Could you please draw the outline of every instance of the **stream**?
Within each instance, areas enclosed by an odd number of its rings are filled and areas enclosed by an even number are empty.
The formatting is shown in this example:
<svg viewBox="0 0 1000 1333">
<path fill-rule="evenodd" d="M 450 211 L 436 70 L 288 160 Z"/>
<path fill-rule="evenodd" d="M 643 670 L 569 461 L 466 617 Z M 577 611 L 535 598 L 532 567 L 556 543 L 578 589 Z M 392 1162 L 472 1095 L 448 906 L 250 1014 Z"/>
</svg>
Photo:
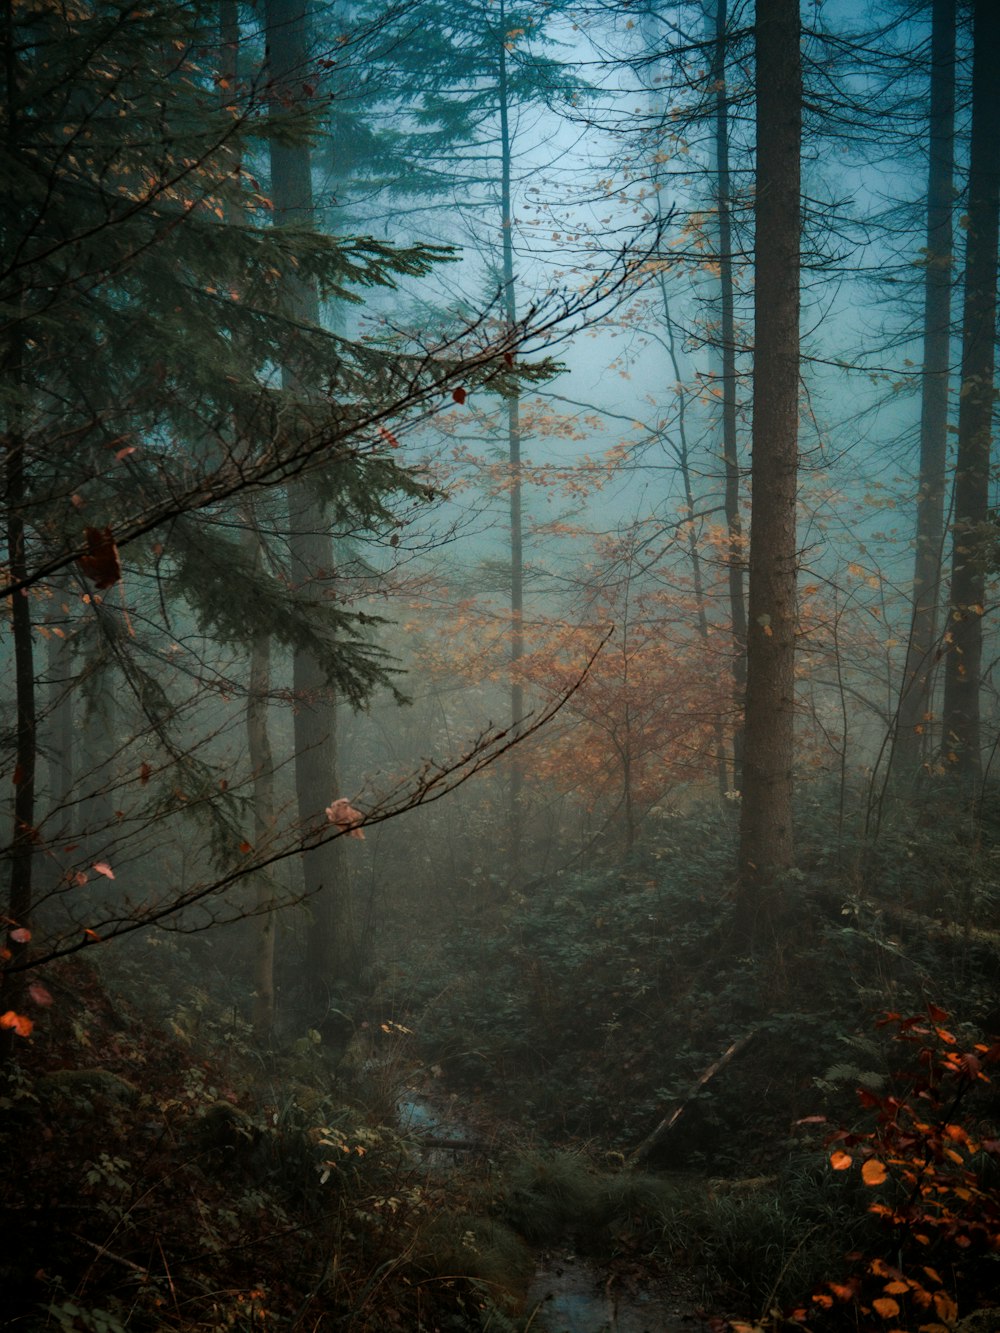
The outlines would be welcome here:
<svg viewBox="0 0 1000 1333">
<path fill-rule="evenodd" d="M 633 1280 L 624 1280 L 593 1258 L 580 1256 L 568 1248 L 536 1251 L 536 1272 L 528 1290 L 526 1308 L 529 1318 L 526 1326 L 534 1333 L 677 1333 L 691 1329 L 697 1317 L 683 1295 Z M 450 1109 L 444 1109 L 417 1092 L 408 1090 L 398 1101 L 398 1127 L 424 1141 L 423 1163 L 434 1172 L 453 1169 L 461 1153 L 473 1150 L 480 1141 L 475 1132 Z"/>
</svg>

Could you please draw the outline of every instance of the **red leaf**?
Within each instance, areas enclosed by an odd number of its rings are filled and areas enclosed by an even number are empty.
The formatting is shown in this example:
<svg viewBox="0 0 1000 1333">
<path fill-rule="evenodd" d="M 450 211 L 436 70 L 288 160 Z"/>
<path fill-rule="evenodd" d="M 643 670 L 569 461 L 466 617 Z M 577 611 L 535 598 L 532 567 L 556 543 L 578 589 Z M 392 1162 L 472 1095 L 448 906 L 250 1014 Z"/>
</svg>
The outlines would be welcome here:
<svg viewBox="0 0 1000 1333">
<path fill-rule="evenodd" d="M 21 786 L 24 780 L 24 771 L 22 765 L 17 764 L 14 769 L 12 781 L 14 786 Z"/>
<path fill-rule="evenodd" d="M 9 1010 L 0 1016 L 0 1028 L 11 1029 L 19 1036 L 25 1038 L 29 1036 L 33 1028 L 33 1020 Z"/>
<path fill-rule="evenodd" d="M 467 398 L 467 392 L 465 388 L 458 387 L 453 390 L 452 395 L 453 400 L 458 404 L 461 405 L 465 403 Z"/>
<path fill-rule="evenodd" d="M 243 855 L 250 853 L 253 849 L 251 843 L 245 840 L 239 844 L 239 850 Z"/>
<path fill-rule="evenodd" d="M 512 352 L 508 350 L 503 353 L 503 360 L 508 367 L 513 367 L 514 361 L 514 356 Z"/>
<path fill-rule="evenodd" d="M 53 997 L 46 987 L 40 982 L 32 982 L 28 987 L 28 995 L 34 1003 L 42 1007 L 47 1007 L 53 1004 Z"/>
<path fill-rule="evenodd" d="M 150 778 L 152 770 L 150 765 L 146 762 L 142 762 L 140 769 L 140 785 L 146 785 Z"/>
<path fill-rule="evenodd" d="M 107 589 L 121 580 L 122 573 L 118 550 L 110 528 L 98 529 L 87 527 L 83 533 L 88 547 L 88 553 L 81 556 L 78 562 L 82 571 L 94 584 L 97 589 Z"/>
<path fill-rule="evenodd" d="M 29 942 L 31 938 L 31 931 L 26 928 L 20 927 L 11 930 L 9 933 L 10 939 L 19 944 L 25 944 Z"/>
<path fill-rule="evenodd" d="M 93 863 L 92 868 L 98 873 L 112 880 L 115 880 L 115 874 L 109 865 L 105 862 Z"/>
</svg>

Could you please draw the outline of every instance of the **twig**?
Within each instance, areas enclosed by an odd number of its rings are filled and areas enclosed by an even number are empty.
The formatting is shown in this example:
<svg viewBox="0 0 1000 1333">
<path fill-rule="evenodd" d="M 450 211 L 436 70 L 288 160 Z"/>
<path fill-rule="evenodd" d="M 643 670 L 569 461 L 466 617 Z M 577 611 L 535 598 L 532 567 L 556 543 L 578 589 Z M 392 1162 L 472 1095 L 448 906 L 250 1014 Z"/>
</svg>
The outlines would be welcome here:
<svg viewBox="0 0 1000 1333">
<path fill-rule="evenodd" d="M 627 1165 L 632 1167 L 645 1160 L 675 1126 L 692 1100 L 701 1089 L 750 1043 L 756 1034 L 756 1029 L 731 1044 L 721 1057 L 706 1069 L 669 1116 L 664 1118 L 627 1158 Z"/>
</svg>

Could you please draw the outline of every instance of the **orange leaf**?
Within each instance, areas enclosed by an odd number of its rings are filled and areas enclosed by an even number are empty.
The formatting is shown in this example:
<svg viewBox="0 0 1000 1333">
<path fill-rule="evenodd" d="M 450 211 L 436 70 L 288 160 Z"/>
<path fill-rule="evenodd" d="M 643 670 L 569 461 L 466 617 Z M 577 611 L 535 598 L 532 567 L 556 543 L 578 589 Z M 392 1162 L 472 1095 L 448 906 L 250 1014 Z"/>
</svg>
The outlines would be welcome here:
<svg viewBox="0 0 1000 1333">
<path fill-rule="evenodd" d="M 884 1164 L 876 1159 L 870 1159 L 863 1164 L 862 1171 L 862 1177 L 866 1185 L 875 1186 L 882 1184 L 886 1180 L 887 1173 Z"/>
<path fill-rule="evenodd" d="M 99 941 L 101 938 L 97 932 L 89 928 L 84 928 L 83 934 L 89 939 L 93 941 Z"/>
<path fill-rule="evenodd" d="M 830 1156 L 830 1163 L 833 1169 L 839 1171 L 845 1170 L 849 1168 L 852 1162 L 851 1156 L 847 1153 L 841 1150 L 836 1150 Z"/>
<path fill-rule="evenodd" d="M 33 1020 L 9 1010 L 0 1016 L 0 1028 L 11 1029 L 19 1036 L 25 1038 L 29 1036 L 33 1028 Z"/>
<path fill-rule="evenodd" d="M 109 865 L 105 862 L 93 863 L 92 868 L 98 873 L 112 880 L 115 880 L 115 874 Z"/>
<path fill-rule="evenodd" d="M 885 1297 L 876 1299 L 872 1302 L 873 1307 L 880 1316 L 885 1319 L 891 1318 L 899 1314 L 900 1308 L 898 1302 L 893 1299 Z"/>
<path fill-rule="evenodd" d="M 958 1314 L 958 1307 L 950 1295 L 943 1291 L 934 1292 L 934 1302 L 937 1314 L 943 1322 L 951 1325 L 956 1321 Z"/>
</svg>

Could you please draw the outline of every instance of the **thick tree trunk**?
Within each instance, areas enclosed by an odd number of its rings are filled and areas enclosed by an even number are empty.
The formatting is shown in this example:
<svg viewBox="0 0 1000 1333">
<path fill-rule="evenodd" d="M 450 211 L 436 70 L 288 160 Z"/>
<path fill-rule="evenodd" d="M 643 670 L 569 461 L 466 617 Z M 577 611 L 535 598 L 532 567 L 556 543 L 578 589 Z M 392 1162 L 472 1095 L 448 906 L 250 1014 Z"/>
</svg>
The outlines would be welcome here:
<svg viewBox="0 0 1000 1333">
<path fill-rule="evenodd" d="M 31 598 L 27 590 L 12 595 L 10 613 L 14 655 L 14 724 L 13 821 L 9 854 L 10 875 L 5 910 L 9 930 L 28 927 L 32 913 L 37 733 L 34 655 Z M 5 531 L 9 578 L 15 584 L 27 576 L 27 562 L 25 509 L 28 490 L 26 451 L 23 426 L 23 366 L 26 337 L 15 313 L 4 351 L 4 376 L 9 397 L 4 424 L 4 477 Z M 8 151 L 15 156 L 18 150 L 19 122 L 16 47 L 12 4 L 7 6 L 2 20 L 7 54 L 5 68 L 6 134 Z M 8 936 L 5 947 L 13 957 L 24 948 L 24 941 Z"/>
<path fill-rule="evenodd" d="M 917 502 L 911 627 L 898 714 L 892 768 L 905 789 L 916 780 L 927 746 L 928 722 L 932 711 L 931 688 L 937 641 L 944 524 L 953 260 L 953 187 L 956 19 L 955 0 L 934 0 L 932 13 L 926 254 L 925 259 L 923 362 L 919 485 Z"/>
<path fill-rule="evenodd" d="M 946 632 L 945 682 L 942 738 L 944 759 L 963 787 L 972 793 L 981 779 L 980 694 L 982 651 L 982 625 L 987 567 L 993 553 L 993 529 L 989 513 L 989 483 L 994 380 L 997 295 L 998 211 L 1000 207 L 1000 85 L 994 65 L 1000 42 L 1000 12 L 994 0 L 975 0 L 973 11 L 974 47 L 967 245 L 964 292 L 962 369 L 955 485 L 951 581 Z"/>
<path fill-rule="evenodd" d="M 726 78 L 727 0 L 717 0 L 716 6 L 712 72 L 715 95 L 716 200 L 718 217 L 722 402 L 722 435 L 725 487 L 725 511 L 728 534 L 727 568 L 732 640 L 733 722 L 733 790 L 741 790 L 744 746 L 744 716 L 747 670 L 747 617 L 744 574 L 745 556 L 740 503 L 740 470 L 737 431 L 737 387 L 731 211 L 727 82 Z"/>
<path fill-rule="evenodd" d="M 314 917 L 307 936 L 305 985 L 312 1004 L 323 1005 L 336 982 L 355 977 L 356 957 L 353 945 L 350 904 L 340 841 L 333 841 L 303 854 L 304 889 Z M 304 829 L 322 820 L 324 808 L 338 795 L 335 700 L 319 663 L 307 652 L 297 651 L 293 663 L 295 778 L 299 817 Z M 297 111 L 308 94 L 309 74 L 305 0 L 265 0 L 271 117 Z M 318 597 L 331 587 L 335 576 L 329 523 L 308 479 L 289 482 L 287 494 L 291 580 L 296 587 L 311 585 Z M 310 226 L 314 220 L 310 152 L 306 144 L 270 140 L 271 196 L 277 225 Z M 288 307 L 297 321 L 319 324 L 319 299 L 314 284 L 286 274 Z M 298 384 L 293 370 L 285 368 L 285 387 L 307 393 L 306 387 Z"/>
<path fill-rule="evenodd" d="M 779 904 L 776 875 L 793 863 L 792 788 L 797 547 L 796 524 L 799 327 L 801 91 L 799 0 L 758 0 L 756 24 L 757 131 L 755 222 L 755 330 L 752 459 L 752 515 L 749 572 L 748 657 L 744 770 L 739 855 L 738 921 L 751 946 L 769 936 Z"/>
<path fill-rule="evenodd" d="M 15 708 L 14 712 L 15 746 L 13 781 L 13 824 L 10 848 L 10 879 L 6 915 L 16 927 L 28 927 L 33 904 L 32 881 L 34 840 L 37 734 L 34 653 L 31 598 L 26 592 L 13 595 L 10 613 L 14 655 Z M 27 577 L 25 506 L 27 490 L 24 440 L 19 419 L 20 406 L 15 403 L 5 440 L 6 540 L 10 581 L 17 582 Z M 7 374 L 16 394 L 21 384 L 21 337 L 16 332 L 7 361 Z M 17 940 L 7 943 L 14 952 L 19 946 Z"/>
</svg>

